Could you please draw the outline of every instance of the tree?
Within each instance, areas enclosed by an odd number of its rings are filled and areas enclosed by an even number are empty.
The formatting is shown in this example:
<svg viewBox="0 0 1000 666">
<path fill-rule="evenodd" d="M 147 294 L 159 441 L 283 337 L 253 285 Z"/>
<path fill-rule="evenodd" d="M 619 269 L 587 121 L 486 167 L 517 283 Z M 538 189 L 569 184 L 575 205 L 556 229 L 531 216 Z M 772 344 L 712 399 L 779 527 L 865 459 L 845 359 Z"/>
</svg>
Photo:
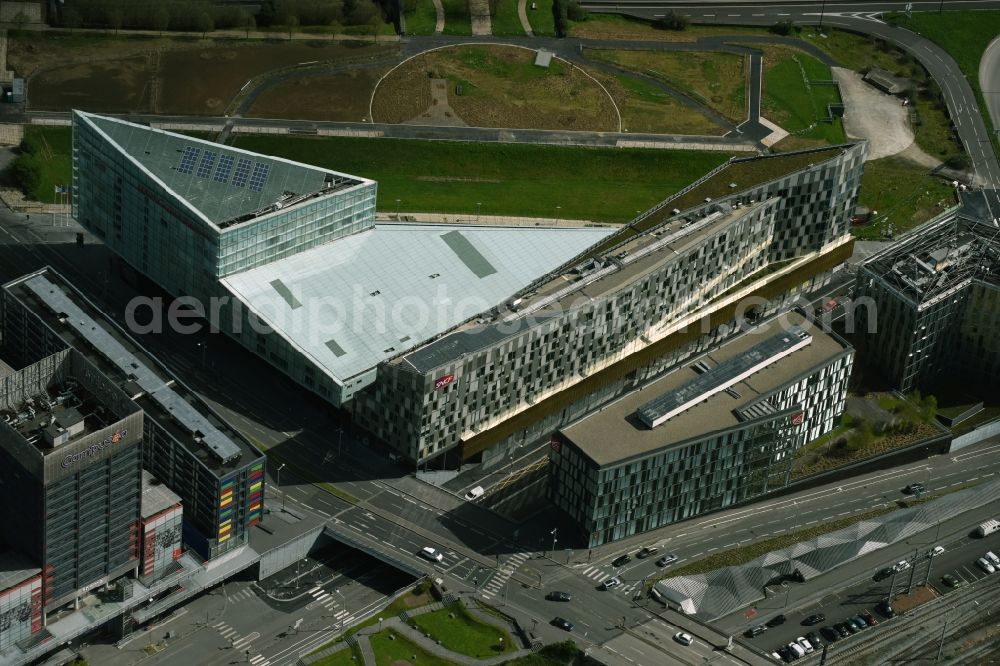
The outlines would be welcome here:
<svg viewBox="0 0 1000 666">
<path fill-rule="evenodd" d="M 653 23 L 653 27 L 663 30 L 671 30 L 680 31 L 686 29 L 689 20 L 685 16 L 669 10 L 665 15 L 657 19 Z"/>
<path fill-rule="evenodd" d="M 372 18 L 377 16 L 378 12 L 378 8 L 372 0 L 358 0 L 355 5 L 351 10 L 349 16 L 349 22 L 353 25 L 367 25 L 371 23 Z"/>
<path fill-rule="evenodd" d="M 775 34 L 785 36 L 790 35 L 794 29 L 794 23 L 790 20 L 783 20 L 771 26 L 770 31 Z"/>
<path fill-rule="evenodd" d="M 246 38 L 249 38 L 249 33 L 251 30 L 256 28 L 256 21 L 253 15 L 245 9 L 240 9 L 238 17 L 238 25 L 245 30 Z"/>
<path fill-rule="evenodd" d="M 14 22 L 18 31 L 23 30 L 25 25 L 29 22 L 29 18 L 27 14 L 22 11 L 18 11 L 14 18 Z"/>
<path fill-rule="evenodd" d="M 161 36 L 164 30 L 166 30 L 170 22 L 170 14 L 168 10 L 165 6 L 161 5 L 156 8 L 156 9 L 152 17 L 154 28 L 158 30 Z"/>
<path fill-rule="evenodd" d="M 71 35 L 75 29 L 79 28 L 82 22 L 81 16 L 78 10 L 71 6 L 72 7 L 66 7 L 63 13 L 63 25 L 71 31 Z"/>
<path fill-rule="evenodd" d="M 40 187 L 42 179 L 42 169 L 38 158 L 31 154 L 27 153 L 23 153 L 12 161 L 10 166 L 11 174 L 18 185 L 27 196 L 34 196 L 35 191 Z"/>
<path fill-rule="evenodd" d="M 567 5 L 567 15 L 568 19 L 578 22 L 585 21 L 588 17 L 588 13 L 580 4 L 578 0 L 568 0 Z"/>
<path fill-rule="evenodd" d="M 203 37 L 207 36 L 207 32 L 214 30 L 214 21 L 211 15 L 207 11 L 203 11 L 196 16 L 196 30 L 202 33 Z"/>
<path fill-rule="evenodd" d="M 566 0 L 554 0 L 552 7 L 555 33 L 557 37 L 566 37 L 568 33 L 568 26 Z"/>
<path fill-rule="evenodd" d="M 958 170 L 967 170 L 971 165 L 971 161 L 968 155 L 963 153 L 959 154 L 953 155 L 944 160 L 944 164 L 947 168 Z"/>
<path fill-rule="evenodd" d="M 381 18 L 376 14 L 370 18 L 368 22 L 372 30 L 373 40 L 377 42 L 379 29 L 382 23 Z"/>
<path fill-rule="evenodd" d="M 289 39 L 290 41 L 292 39 L 292 35 L 295 30 L 299 25 L 299 20 L 297 16 L 293 14 L 286 15 L 285 23 L 288 31 Z"/>
<path fill-rule="evenodd" d="M 107 14 L 107 20 L 108 26 L 112 28 L 117 36 L 117 34 L 123 24 L 124 18 L 124 13 L 121 8 L 115 7 L 109 10 Z"/>
</svg>

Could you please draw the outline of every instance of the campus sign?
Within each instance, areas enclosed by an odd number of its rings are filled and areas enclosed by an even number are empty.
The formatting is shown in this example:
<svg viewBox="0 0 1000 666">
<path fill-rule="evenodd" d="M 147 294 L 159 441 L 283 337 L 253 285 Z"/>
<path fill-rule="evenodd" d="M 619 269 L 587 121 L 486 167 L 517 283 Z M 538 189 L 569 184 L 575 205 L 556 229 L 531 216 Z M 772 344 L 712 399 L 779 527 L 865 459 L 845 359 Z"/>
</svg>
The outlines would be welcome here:
<svg viewBox="0 0 1000 666">
<path fill-rule="evenodd" d="M 127 429 L 122 429 L 100 441 L 95 443 L 90 446 L 75 453 L 67 454 L 60 465 L 64 468 L 67 468 L 94 456 L 112 444 L 116 444 L 124 440 L 127 435 Z"/>
</svg>

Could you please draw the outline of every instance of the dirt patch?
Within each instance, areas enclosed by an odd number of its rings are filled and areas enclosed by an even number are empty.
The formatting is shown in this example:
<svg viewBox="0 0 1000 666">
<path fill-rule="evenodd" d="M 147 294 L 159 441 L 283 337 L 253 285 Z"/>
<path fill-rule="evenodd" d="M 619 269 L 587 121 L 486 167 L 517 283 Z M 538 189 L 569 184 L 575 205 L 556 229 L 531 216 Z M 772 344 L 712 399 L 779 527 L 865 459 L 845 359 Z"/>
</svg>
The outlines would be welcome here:
<svg viewBox="0 0 1000 666">
<path fill-rule="evenodd" d="M 434 601 L 434 600 L 430 592 L 425 592 L 420 594 L 413 593 L 408 595 L 403 598 L 403 603 L 409 608 L 414 608 L 426 605 Z"/>
<path fill-rule="evenodd" d="M 445 79 L 431 79 L 429 83 L 431 94 L 431 105 L 425 112 L 416 117 L 405 122 L 404 124 L 415 124 L 441 126 L 468 126 L 465 122 L 457 115 L 450 105 L 448 91 L 449 87 L 449 81 Z"/>
<path fill-rule="evenodd" d="M 930 587 L 920 586 L 913 589 L 909 595 L 903 594 L 896 597 L 892 602 L 893 609 L 898 613 L 905 613 L 920 605 L 932 600 L 938 596 L 936 592 Z"/>
<path fill-rule="evenodd" d="M 284 81 L 261 92 L 248 110 L 247 115 L 257 117 L 356 122 L 368 116 L 368 103 L 375 85 L 388 68 L 382 67 L 352 69 L 341 73 L 299 77 Z"/>
<path fill-rule="evenodd" d="M 432 51 L 413 58 L 391 72 L 378 87 L 373 98 L 373 119 L 377 122 L 402 123 L 425 114 L 434 102 L 430 81 L 437 78 L 447 81 L 448 104 L 457 116 L 470 126 L 591 131 L 617 131 L 618 117 L 611 99 L 600 86 L 579 69 L 562 60 L 553 59 L 549 68 L 534 67 L 534 50 L 503 46 L 466 45 Z"/>
<path fill-rule="evenodd" d="M 843 68 L 836 67 L 831 69 L 835 78 L 840 84 L 841 94 L 845 105 L 844 128 L 848 137 L 866 139 L 870 142 L 866 162 L 900 153 L 914 142 L 914 135 L 909 124 L 907 107 L 903 106 L 898 98 L 879 91 L 864 81 L 859 73 Z"/>
<path fill-rule="evenodd" d="M 248 80 L 270 71 L 314 61 L 321 63 L 370 58 L 398 51 L 395 46 L 316 41 L 262 41 L 160 39 L 66 36 L 59 38 L 32 35 L 39 45 L 20 37 L 11 41 L 9 60 L 20 74 L 28 76 L 29 108 L 56 110 L 79 108 L 96 111 L 131 111 L 179 114 L 220 114 Z"/>
<path fill-rule="evenodd" d="M 28 80 L 28 97 L 30 108 L 42 110 L 62 110 L 74 108 L 82 108 L 97 112 L 151 111 L 151 80 L 155 74 L 150 57 L 139 56 L 108 62 L 99 62 L 91 64 L 72 64 L 42 72 Z"/>
</svg>

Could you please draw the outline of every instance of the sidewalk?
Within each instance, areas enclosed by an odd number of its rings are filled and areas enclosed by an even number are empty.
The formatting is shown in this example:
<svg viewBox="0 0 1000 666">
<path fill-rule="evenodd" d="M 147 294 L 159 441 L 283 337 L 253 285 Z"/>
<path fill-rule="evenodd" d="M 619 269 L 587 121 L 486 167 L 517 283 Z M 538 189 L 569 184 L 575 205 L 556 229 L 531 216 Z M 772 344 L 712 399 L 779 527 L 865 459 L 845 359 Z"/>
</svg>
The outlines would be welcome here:
<svg viewBox="0 0 1000 666">
<path fill-rule="evenodd" d="M 376 213 L 376 221 L 382 222 L 417 223 L 437 223 L 494 226 L 528 226 L 582 228 L 604 227 L 611 228 L 617 228 L 622 225 L 586 220 L 580 220 L 561 218 L 539 218 L 512 216 L 469 214 L 426 213 L 414 212 L 388 212 L 383 210 Z"/>
</svg>

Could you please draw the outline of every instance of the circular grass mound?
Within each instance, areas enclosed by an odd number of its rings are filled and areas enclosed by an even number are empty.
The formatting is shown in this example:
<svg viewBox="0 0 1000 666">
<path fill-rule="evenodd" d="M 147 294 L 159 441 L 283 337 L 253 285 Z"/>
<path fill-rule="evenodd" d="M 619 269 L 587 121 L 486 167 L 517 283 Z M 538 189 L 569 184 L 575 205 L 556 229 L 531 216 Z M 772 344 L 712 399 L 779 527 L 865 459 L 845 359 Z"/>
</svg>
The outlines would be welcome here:
<svg viewBox="0 0 1000 666">
<path fill-rule="evenodd" d="M 529 49 L 503 45 L 470 45 L 447 47 L 426 52 L 404 62 L 387 74 L 374 91 L 371 105 L 373 122 L 508 128 L 589 131 L 618 131 L 620 120 L 614 102 L 600 85 L 580 69 L 564 60 L 553 57 L 547 68 L 534 65 L 536 51 Z"/>
</svg>

